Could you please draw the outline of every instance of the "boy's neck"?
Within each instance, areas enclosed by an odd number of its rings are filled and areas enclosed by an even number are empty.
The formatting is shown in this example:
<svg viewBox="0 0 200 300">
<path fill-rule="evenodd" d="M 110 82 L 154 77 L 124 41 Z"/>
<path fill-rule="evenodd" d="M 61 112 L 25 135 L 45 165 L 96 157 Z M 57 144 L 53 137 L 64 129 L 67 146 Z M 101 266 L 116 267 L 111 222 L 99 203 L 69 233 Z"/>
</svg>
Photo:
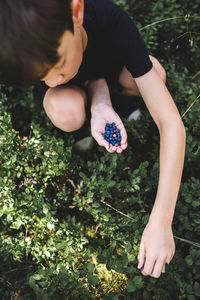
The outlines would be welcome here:
<svg viewBox="0 0 200 300">
<path fill-rule="evenodd" d="M 87 46 L 88 41 L 88 37 L 86 32 L 84 28 L 82 27 L 84 26 L 79 27 L 80 29 L 81 39 L 82 37 L 83 52 L 84 52 Z"/>
</svg>

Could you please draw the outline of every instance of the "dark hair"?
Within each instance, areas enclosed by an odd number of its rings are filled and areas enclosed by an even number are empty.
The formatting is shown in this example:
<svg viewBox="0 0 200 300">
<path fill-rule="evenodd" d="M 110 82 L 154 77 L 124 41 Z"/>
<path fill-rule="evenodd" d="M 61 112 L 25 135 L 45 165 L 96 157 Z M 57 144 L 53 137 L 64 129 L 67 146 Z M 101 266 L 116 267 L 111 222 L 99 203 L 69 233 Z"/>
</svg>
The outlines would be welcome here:
<svg viewBox="0 0 200 300">
<path fill-rule="evenodd" d="M 37 82 L 46 75 L 49 69 L 58 62 L 59 58 L 57 52 L 59 45 L 59 41 L 65 30 L 69 30 L 74 33 L 71 8 L 71 0 L 1 0 L 0 3 L 0 83 L 4 83 L 10 85 L 23 85 L 32 84 Z"/>
</svg>

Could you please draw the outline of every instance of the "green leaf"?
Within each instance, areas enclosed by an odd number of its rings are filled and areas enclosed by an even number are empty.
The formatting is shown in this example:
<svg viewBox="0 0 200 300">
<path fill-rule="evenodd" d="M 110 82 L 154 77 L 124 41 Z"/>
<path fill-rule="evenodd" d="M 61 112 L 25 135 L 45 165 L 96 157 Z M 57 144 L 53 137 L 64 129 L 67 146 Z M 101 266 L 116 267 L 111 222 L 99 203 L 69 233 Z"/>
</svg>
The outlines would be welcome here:
<svg viewBox="0 0 200 300">
<path fill-rule="evenodd" d="M 88 263 L 87 268 L 89 273 L 93 273 L 95 267 L 94 264 L 90 263 Z"/>
<path fill-rule="evenodd" d="M 195 295 L 200 297 L 200 284 L 197 282 L 195 282 L 194 285 L 194 289 Z"/>
<path fill-rule="evenodd" d="M 33 279 L 38 281 L 39 280 L 42 278 L 43 278 L 43 276 L 39 274 L 34 274 L 32 277 Z"/>
<path fill-rule="evenodd" d="M 79 176 L 85 181 L 87 182 L 88 181 L 88 177 L 82 172 L 79 172 Z"/>
<path fill-rule="evenodd" d="M 59 169 L 61 170 L 65 170 L 66 169 L 66 165 L 62 160 L 59 164 Z"/>
<path fill-rule="evenodd" d="M 135 273 L 136 268 L 132 266 L 131 266 L 129 267 L 128 267 L 126 271 L 128 274 Z"/>
<path fill-rule="evenodd" d="M 187 264 L 190 266 L 193 264 L 193 260 L 191 256 L 188 255 L 185 259 Z"/>
<path fill-rule="evenodd" d="M 53 230 L 55 226 L 53 226 L 55 225 L 50 222 L 47 223 L 47 227 L 51 232 Z M 48 213 L 48 210 L 47 211 Z"/>
<path fill-rule="evenodd" d="M 129 292 L 133 292 L 137 289 L 139 289 L 143 287 L 143 283 L 142 278 L 141 276 L 135 276 L 134 278 L 130 278 L 127 283 L 127 291 Z"/>
<path fill-rule="evenodd" d="M 135 276 L 133 280 L 137 287 L 140 288 L 144 285 L 143 284 L 142 276 Z"/>
<path fill-rule="evenodd" d="M 99 280 L 99 278 L 98 277 L 91 274 L 88 274 L 87 278 L 89 283 L 92 285 L 94 285 L 94 286 L 98 284 Z"/>
<path fill-rule="evenodd" d="M 65 249 L 67 246 L 67 242 L 65 241 L 61 243 L 59 243 L 56 245 L 55 246 L 57 250 Z"/>
<path fill-rule="evenodd" d="M 10 223 L 11 223 L 13 219 L 12 215 L 8 214 L 10 215 L 7 215 L 7 222 Z"/>
<path fill-rule="evenodd" d="M 22 220 L 19 219 L 17 220 L 14 222 L 13 221 L 12 228 L 14 228 L 18 230 L 21 226 L 23 224 Z"/>
<path fill-rule="evenodd" d="M 132 246 L 130 242 L 127 242 L 125 246 L 126 251 L 129 252 L 132 250 Z"/>
<path fill-rule="evenodd" d="M 112 180 L 111 179 L 108 183 L 108 186 L 111 187 L 115 186 L 116 185 L 116 181 Z"/>
<path fill-rule="evenodd" d="M 114 240 L 111 242 L 110 249 L 113 250 L 115 249 L 117 242 L 116 244 L 116 240 Z"/>
<path fill-rule="evenodd" d="M 127 286 L 127 291 L 130 293 L 134 292 L 136 290 L 136 286 L 134 281 L 132 279 L 128 279 Z"/>
<path fill-rule="evenodd" d="M 188 295 L 188 300 L 197 300 L 195 296 L 191 295 Z"/>
<path fill-rule="evenodd" d="M 43 213 L 46 215 L 48 212 L 49 211 L 47 206 L 44 205 L 43 208 Z"/>
</svg>

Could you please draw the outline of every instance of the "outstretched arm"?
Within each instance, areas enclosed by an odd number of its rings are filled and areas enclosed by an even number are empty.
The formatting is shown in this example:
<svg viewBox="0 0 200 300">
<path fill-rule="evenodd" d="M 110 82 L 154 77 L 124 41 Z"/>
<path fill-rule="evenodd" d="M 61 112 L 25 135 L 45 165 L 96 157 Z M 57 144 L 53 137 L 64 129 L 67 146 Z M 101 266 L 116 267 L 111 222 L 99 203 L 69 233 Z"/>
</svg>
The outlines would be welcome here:
<svg viewBox="0 0 200 300">
<path fill-rule="evenodd" d="M 159 130 L 160 136 L 160 171 L 159 182 L 155 202 L 147 225 L 142 236 L 138 258 L 139 263 L 138 268 L 144 267 L 142 273 L 145 275 L 150 275 L 154 277 L 159 277 L 161 273 L 164 269 L 165 263 L 169 263 L 173 256 L 175 251 L 175 247 L 172 230 L 172 222 L 181 180 L 184 161 L 185 147 L 185 130 L 181 118 L 174 102 L 164 83 L 160 78 L 156 70 L 154 68 L 146 74 L 140 77 L 135 79 L 138 88 L 145 102 L 147 107 Z"/>
</svg>

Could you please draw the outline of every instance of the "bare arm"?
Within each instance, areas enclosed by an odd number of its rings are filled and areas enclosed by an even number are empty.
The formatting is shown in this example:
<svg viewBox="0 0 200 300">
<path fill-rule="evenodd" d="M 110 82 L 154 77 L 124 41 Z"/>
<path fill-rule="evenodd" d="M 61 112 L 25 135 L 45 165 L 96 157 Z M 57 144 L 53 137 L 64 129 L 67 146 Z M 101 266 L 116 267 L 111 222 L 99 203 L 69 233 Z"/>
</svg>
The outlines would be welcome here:
<svg viewBox="0 0 200 300">
<path fill-rule="evenodd" d="M 163 269 L 164 271 L 164 265 L 167 261 L 169 263 L 174 254 L 175 247 L 171 230 L 171 226 L 180 185 L 184 161 L 185 147 L 185 130 L 181 118 L 173 100 L 165 85 L 158 75 L 154 67 L 151 71 L 135 80 L 139 90 L 145 102 L 147 107 L 159 130 L 160 136 L 160 173 L 156 199 L 149 220 L 142 237 L 140 249 L 138 257 L 139 261 L 139 268 L 144 265 L 143 275 L 151 275 L 154 277 L 159 277 Z"/>
<path fill-rule="evenodd" d="M 152 69 L 149 73 L 135 80 L 150 113 L 156 124 L 159 130 L 160 136 L 160 173 L 158 189 L 156 199 L 152 213 L 150 218 L 162 218 L 162 221 L 166 221 L 167 223 L 171 223 L 173 218 L 174 210 L 178 193 L 182 174 L 185 150 L 185 130 L 181 118 L 173 100 L 166 87 L 158 75 L 155 69 Z"/>
</svg>

